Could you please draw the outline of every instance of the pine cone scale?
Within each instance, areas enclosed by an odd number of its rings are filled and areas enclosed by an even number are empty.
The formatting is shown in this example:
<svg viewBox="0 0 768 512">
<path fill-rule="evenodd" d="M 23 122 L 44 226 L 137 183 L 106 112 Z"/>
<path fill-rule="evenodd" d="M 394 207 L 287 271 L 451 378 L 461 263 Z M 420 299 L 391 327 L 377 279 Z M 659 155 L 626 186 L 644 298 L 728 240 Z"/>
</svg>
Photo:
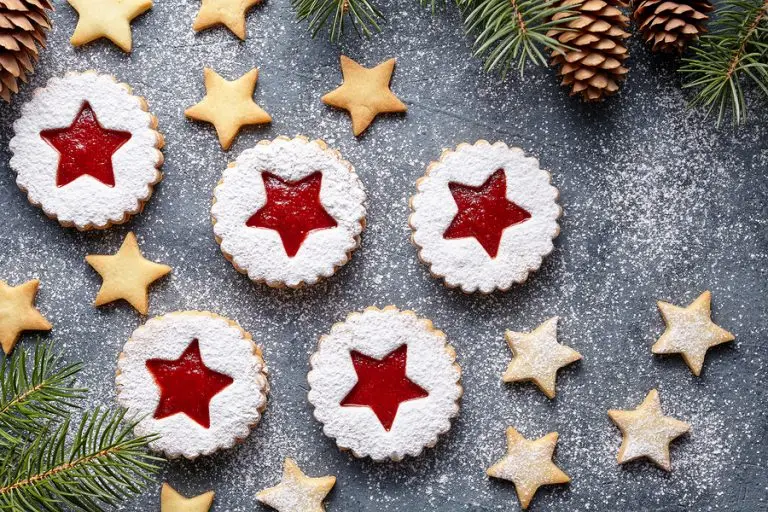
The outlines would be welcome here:
<svg viewBox="0 0 768 512">
<path fill-rule="evenodd" d="M 50 28 L 50 23 L 47 12 L 52 9 L 52 4 L 47 0 L 0 0 L 0 98 L 8 102 L 19 89 L 19 82 L 25 82 L 28 74 L 34 70 L 34 65 L 38 57 L 39 47 L 45 47 L 46 33 Z"/>
<path fill-rule="evenodd" d="M 645 42 L 651 45 L 652 51 L 671 53 L 682 53 L 688 45 L 706 31 L 706 22 L 709 18 L 708 13 L 714 9 L 710 0 L 635 0 L 634 16 L 640 32 Z"/>
</svg>

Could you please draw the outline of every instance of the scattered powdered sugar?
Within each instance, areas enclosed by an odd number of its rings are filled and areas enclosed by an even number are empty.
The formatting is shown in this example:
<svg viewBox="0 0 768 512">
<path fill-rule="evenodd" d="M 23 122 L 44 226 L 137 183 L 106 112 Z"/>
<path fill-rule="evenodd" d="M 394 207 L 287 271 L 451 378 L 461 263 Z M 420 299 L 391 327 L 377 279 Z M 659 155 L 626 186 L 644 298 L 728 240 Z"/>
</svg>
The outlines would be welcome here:
<svg viewBox="0 0 768 512">
<path fill-rule="evenodd" d="M 30 202 L 41 206 L 48 216 L 58 219 L 64 225 L 74 225 L 81 229 L 102 228 L 111 223 L 122 223 L 127 217 L 140 211 L 161 176 L 157 168 L 163 162 L 163 156 L 157 148 L 161 139 L 153 127 L 153 116 L 146 111 L 142 99 L 131 94 L 126 86 L 116 82 L 112 76 L 89 73 L 69 73 L 61 78 L 52 78 L 45 87 L 37 90 L 31 100 L 22 108 L 22 115 L 13 125 L 15 135 L 9 145 L 14 155 L 10 163 L 17 175 L 17 185 L 27 192 Z M 59 152 L 41 137 L 41 131 L 69 127 L 85 102 L 89 102 L 100 125 L 107 129 L 130 132 L 131 136 L 112 156 L 114 186 L 109 186 L 90 176 L 83 176 L 63 186 L 57 186 L 57 173 L 60 157 Z"/>
<path fill-rule="evenodd" d="M 419 255 L 434 275 L 444 278 L 447 285 L 452 287 L 459 286 L 465 292 L 479 291 L 488 293 L 496 289 L 506 290 L 514 283 L 524 282 L 530 272 L 538 269 L 544 256 L 553 250 L 552 240 L 559 232 L 557 221 L 562 209 L 556 204 L 557 189 L 551 186 L 549 173 L 540 169 L 535 158 L 525 156 L 521 149 L 509 147 L 501 141 L 491 145 L 484 141 L 479 141 L 473 145 L 462 145 L 442 156 L 418 182 L 417 192 L 412 199 L 413 212 L 409 221 L 413 231 L 413 241 L 420 248 Z M 497 256 L 492 259 L 475 238 L 446 239 L 444 234 L 459 210 L 449 188 L 449 183 L 459 183 L 474 187 L 481 186 L 497 169 L 503 169 L 506 179 L 506 198 L 530 213 L 531 218 L 504 230 Z"/>
<path fill-rule="evenodd" d="M 370 456 L 374 460 L 401 460 L 405 455 L 418 456 L 425 447 L 434 447 L 439 435 L 450 429 L 450 421 L 459 411 L 458 400 L 461 395 L 460 370 L 455 364 L 454 350 L 446 344 L 445 334 L 433 329 L 430 321 L 419 318 L 411 312 L 405 312 L 389 307 L 382 310 L 370 309 L 349 315 L 345 321 L 334 325 L 329 334 L 322 336 L 317 351 L 311 357 L 311 370 L 308 376 L 310 387 L 308 398 L 315 408 L 314 415 L 324 425 L 323 430 L 326 435 L 335 439 L 341 448 L 349 449 L 358 457 Z M 400 403 L 394 423 L 389 431 L 385 430 L 373 410 L 367 407 L 346 407 L 339 404 L 359 380 L 349 354 L 355 351 L 380 360 L 402 345 L 407 345 L 406 377 L 427 391 L 429 396 Z"/>
</svg>

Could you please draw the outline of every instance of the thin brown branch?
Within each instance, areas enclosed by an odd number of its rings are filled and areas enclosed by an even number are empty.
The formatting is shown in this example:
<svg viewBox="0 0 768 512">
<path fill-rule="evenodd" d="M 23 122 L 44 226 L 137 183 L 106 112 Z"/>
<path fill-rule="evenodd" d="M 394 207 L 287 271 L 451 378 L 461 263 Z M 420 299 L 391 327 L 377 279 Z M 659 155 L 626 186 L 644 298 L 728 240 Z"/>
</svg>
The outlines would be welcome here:
<svg viewBox="0 0 768 512">
<path fill-rule="evenodd" d="M 726 73 L 726 80 L 731 80 L 732 77 L 741 61 L 743 55 L 746 50 L 746 46 L 751 38 L 752 35 L 768 12 L 768 0 L 764 0 L 763 7 L 750 25 L 739 47 L 734 54 L 729 65 L 728 70 Z"/>
</svg>

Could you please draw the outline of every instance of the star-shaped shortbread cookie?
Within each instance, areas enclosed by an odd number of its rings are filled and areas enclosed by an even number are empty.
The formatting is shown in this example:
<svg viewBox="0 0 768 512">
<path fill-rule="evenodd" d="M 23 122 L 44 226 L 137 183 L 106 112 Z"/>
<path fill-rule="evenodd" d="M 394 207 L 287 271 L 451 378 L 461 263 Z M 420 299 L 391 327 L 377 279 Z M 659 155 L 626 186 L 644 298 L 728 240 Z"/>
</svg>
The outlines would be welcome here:
<svg viewBox="0 0 768 512">
<path fill-rule="evenodd" d="M 193 23 L 193 29 L 196 31 L 204 30 L 217 25 L 224 25 L 242 40 L 246 40 L 246 13 L 252 7 L 260 3 L 262 0 L 202 0 L 201 7 Z"/>
<path fill-rule="evenodd" d="M 78 13 L 79 19 L 71 39 L 71 45 L 80 46 L 101 38 L 107 38 L 124 51 L 129 53 L 132 48 L 132 37 L 130 24 L 133 19 L 152 8 L 153 4 L 152 0 L 67 0 Z"/>
<path fill-rule="evenodd" d="M 347 110 L 352 118 L 353 132 L 355 136 L 363 133 L 379 113 L 407 112 L 407 106 L 393 94 L 389 87 L 396 60 L 392 58 L 372 68 L 366 68 L 349 58 L 342 55 L 340 59 L 343 77 L 343 85 L 323 96 L 322 101 L 328 105 Z"/>
<path fill-rule="evenodd" d="M 266 489 L 257 494 L 257 498 L 260 502 L 273 508 L 280 512 L 325 512 L 323 501 L 335 484 L 336 479 L 333 475 L 314 478 L 306 476 L 301 470 L 293 459 L 286 457 L 281 481 L 277 486 Z"/>
<path fill-rule="evenodd" d="M 259 70 L 255 68 L 239 78 L 233 81 L 226 80 L 210 68 L 204 68 L 204 77 L 206 96 L 198 103 L 185 111 L 185 115 L 189 118 L 213 124 L 217 132 L 221 146 L 225 151 L 229 148 L 242 127 L 248 125 L 271 123 L 271 116 L 254 102 L 253 97 Z"/>
<path fill-rule="evenodd" d="M 168 484 L 164 483 L 161 490 L 161 505 L 160 512 L 208 512 L 212 504 L 214 497 L 214 491 L 209 491 L 197 496 L 190 498 L 186 498 L 180 494 Z"/>
<path fill-rule="evenodd" d="M 552 432 L 536 440 L 528 440 L 510 426 L 506 431 L 507 445 L 507 454 L 486 471 L 489 476 L 514 482 L 522 509 L 526 509 L 540 486 L 554 484 L 561 484 L 570 482 L 570 477 L 551 461 L 552 459 L 558 438 L 558 432 Z"/>
<path fill-rule="evenodd" d="M 699 376 L 701 372 L 708 349 L 717 345 L 734 340 L 734 335 L 712 322 L 711 317 L 711 291 L 705 291 L 695 301 L 685 308 L 661 301 L 657 302 L 660 311 L 666 323 L 666 330 L 652 347 L 652 353 L 657 354 L 665 354 L 680 353 L 694 375 Z"/>
<path fill-rule="evenodd" d="M 0 281 L 0 344 L 5 354 L 11 353 L 23 330 L 49 330 L 53 327 L 36 308 L 34 303 L 40 280 L 34 279 L 15 287 L 9 286 L 5 281 Z"/>
<path fill-rule="evenodd" d="M 668 472 L 671 470 L 669 447 L 671 441 L 690 430 L 690 425 L 669 416 L 664 416 L 661 407 L 658 391 L 654 388 L 648 394 L 639 407 L 633 410 L 609 410 L 608 415 L 623 433 L 623 440 L 617 455 L 618 463 L 624 463 L 642 457 L 646 457 Z"/>
<path fill-rule="evenodd" d="M 504 382 L 532 381 L 551 399 L 555 397 L 556 391 L 556 374 L 559 369 L 582 358 L 579 353 L 567 346 L 557 343 L 557 327 L 558 317 L 553 317 L 540 325 L 534 330 L 530 332 L 520 332 L 506 331 L 506 338 L 509 346 L 514 356 L 502 378 Z"/>
<path fill-rule="evenodd" d="M 170 266 L 153 262 L 144 258 L 139 248 L 135 235 L 131 232 L 126 237 L 118 252 L 113 255 L 86 255 L 86 261 L 101 275 L 103 282 L 95 300 L 94 306 L 100 306 L 123 298 L 142 314 L 146 314 L 148 310 L 148 288 L 150 284 L 172 271 Z"/>
</svg>

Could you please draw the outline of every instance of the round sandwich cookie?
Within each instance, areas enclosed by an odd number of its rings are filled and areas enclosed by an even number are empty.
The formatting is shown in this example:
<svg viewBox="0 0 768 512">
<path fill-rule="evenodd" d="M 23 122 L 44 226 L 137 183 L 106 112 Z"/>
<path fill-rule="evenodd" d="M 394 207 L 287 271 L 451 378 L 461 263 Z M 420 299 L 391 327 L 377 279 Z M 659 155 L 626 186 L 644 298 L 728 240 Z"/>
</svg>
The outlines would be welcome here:
<svg viewBox="0 0 768 512">
<path fill-rule="evenodd" d="M 90 71 L 50 79 L 46 86 L 37 90 L 31 100 L 23 106 L 21 116 L 13 125 L 15 134 L 10 143 L 12 155 L 10 165 L 17 175 L 17 184 L 27 195 L 30 202 L 41 207 L 48 216 L 58 220 L 61 225 L 81 230 L 102 229 L 124 222 L 142 210 L 162 176 L 159 169 L 163 162 L 162 148 L 165 140 L 157 130 L 157 119 L 150 113 L 144 99 L 132 94 L 131 86 L 117 82 L 114 77 Z"/>
<path fill-rule="evenodd" d="M 439 161 L 430 164 L 425 175 L 417 181 L 417 191 L 410 201 L 412 213 L 409 220 L 412 231 L 412 241 L 417 247 L 420 260 L 428 265 L 433 275 L 444 280 L 448 287 L 459 287 L 465 292 L 489 293 L 495 290 L 507 290 L 515 283 L 523 283 L 530 273 L 540 267 L 543 258 L 553 250 L 553 240 L 559 233 L 558 219 L 562 211 L 557 202 L 558 190 L 550 184 L 550 174 L 540 168 L 537 159 L 525 156 L 521 149 L 509 147 L 502 142 L 491 143 L 481 140 L 472 145 L 462 143 L 454 150 L 444 151 Z"/>
<path fill-rule="evenodd" d="M 324 425 L 324 434 L 335 439 L 340 449 L 349 450 L 357 457 L 369 457 L 377 461 L 390 459 L 398 462 L 407 455 L 418 456 L 425 447 L 434 447 L 439 436 L 450 429 L 451 419 L 458 414 L 460 397 L 463 391 L 460 383 L 461 373 L 453 347 L 447 344 L 445 334 L 434 328 L 431 321 L 417 317 L 412 311 L 401 311 L 392 305 L 381 309 L 370 307 L 360 313 L 351 313 L 344 322 L 335 324 L 329 333 L 320 338 L 318 348 L 311 358 L 309 401 L 313 404 L 315 417 Z"/>
<path fill-rule="evenodd" d="M 352 252 L 360 245 L 360 235 L 365 225 L 365 192 L 351 164 L 320 140 L 311 141 L 303 137 L 289 138 L 279 137 L 271 141 L 262 141 L 252 148 L 246 150 L 227 168 L 214 192 L 212 215 L 215 236 L 225 257 L 241 272 L 246 273 L 250 279 L 275 287 L 299 287 L 305 284 L 314 284 L 322 278 L 330 276 L 350 259 Z"/>
<path fill-rule="evenodd" d="M 118 403 L 127 409 L 129 417 L 140 418 L 134 429 L 136 435 L 159 434 L 159 438 L 150 444 L 151 448 L 173 459 L 182 456 L 190 459 L 231 447 L 249 435 L 250 431 L 259 421 L 267 403 L 268 386 L 267 372 L 261 351 L 249 334 L 233 321 L 209 312 L 183 311 L 152 318 L 135 330 L 119 355 L 116 381 Z"/>
</svg>

